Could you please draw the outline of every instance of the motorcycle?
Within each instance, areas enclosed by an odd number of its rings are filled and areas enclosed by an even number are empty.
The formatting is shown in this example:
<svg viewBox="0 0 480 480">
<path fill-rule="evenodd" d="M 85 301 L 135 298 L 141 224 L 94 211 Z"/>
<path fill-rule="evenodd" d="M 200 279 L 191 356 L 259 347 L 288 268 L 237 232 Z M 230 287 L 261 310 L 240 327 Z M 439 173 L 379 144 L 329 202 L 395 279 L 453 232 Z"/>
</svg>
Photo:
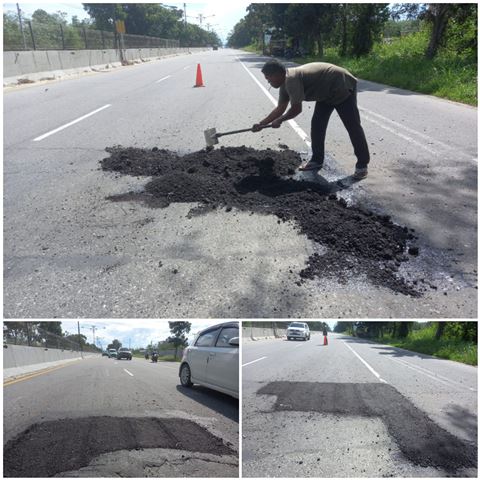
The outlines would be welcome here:
<svg viewBox="0 0 480 480">
<path fill-rule="evenodd" d="M 153 354 L 152 352 L 152 361 L 153 363 L 157 363 L 158 359 L 158 353 L 154 352 Z"/>
</svg>

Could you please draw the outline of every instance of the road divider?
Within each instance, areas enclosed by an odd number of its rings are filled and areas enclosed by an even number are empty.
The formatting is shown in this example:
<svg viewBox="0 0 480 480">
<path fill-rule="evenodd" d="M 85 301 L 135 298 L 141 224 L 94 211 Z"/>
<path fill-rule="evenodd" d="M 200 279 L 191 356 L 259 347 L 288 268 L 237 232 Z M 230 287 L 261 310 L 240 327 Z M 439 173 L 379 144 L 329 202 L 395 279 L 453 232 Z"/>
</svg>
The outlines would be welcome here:
<svg viewBox="0 0 480 480">
<path fill-rule="evenodd" d="M 73 125 L 105 109 L 111 107 L 111 104 L 108 104 L 101 107 L 66 124 L 57 128 L 38 137 L 33 140 L 34 141 L 40 141 L 46 138 L 51 135 L 52 135 Z"/>
<path fill-rule="evenodd" d="M 244 367 L 248 365 L 252 364 L 265 359 L 268 357 L 265 356 L 263 357 L 262 357 L 253 361 L 249 362 L 246 363 L 241 366 Z"/>
<path fill-rule="evenodd" d="M 351 350 L 354 354 L 374 375 L 378 380 L 386 384 L 389 383 L 380 377 L 380 376 L 363 358 L 344 341 L 344 345 Z"/>
</svg>

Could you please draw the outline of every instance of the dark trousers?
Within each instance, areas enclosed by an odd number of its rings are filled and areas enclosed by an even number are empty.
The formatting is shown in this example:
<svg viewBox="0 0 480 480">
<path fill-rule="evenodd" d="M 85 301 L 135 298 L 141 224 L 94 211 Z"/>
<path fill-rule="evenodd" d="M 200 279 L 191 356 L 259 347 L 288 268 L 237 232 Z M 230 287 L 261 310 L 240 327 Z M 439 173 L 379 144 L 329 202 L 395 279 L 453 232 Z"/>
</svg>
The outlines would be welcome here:
<svg viewBox="0 0 480 480">
<path fill-rule="evenodd" d="M 368 165 L 370 158 L 368 146 L 361 123 L 360 118 L 355 90 L 344 102 L 338 105 L 331 105 L 321 102 L 316 102 L 313 116 L 311 122 L 312 160 L 322 165 L 324 160 L 325 140 L 326 132 L 330 116 L 335 108 L 344 125 L 349 135 L 357 159 L 356 168 L 364 168 Z"/>
</svg>

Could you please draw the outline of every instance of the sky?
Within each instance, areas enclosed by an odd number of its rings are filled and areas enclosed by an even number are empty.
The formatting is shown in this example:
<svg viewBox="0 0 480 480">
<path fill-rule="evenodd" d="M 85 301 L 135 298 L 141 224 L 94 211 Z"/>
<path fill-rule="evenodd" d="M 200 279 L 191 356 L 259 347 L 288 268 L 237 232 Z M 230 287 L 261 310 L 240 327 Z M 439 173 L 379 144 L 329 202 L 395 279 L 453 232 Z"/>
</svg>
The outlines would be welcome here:
<svg viewBox="0 0 480 480">
<path fill-rule="evenodd" d="M 202 13 L 203 19 L 203 27 L 207 30 L 207 24 L 210 24 L 210 29 L 215 31 L 222 40 L 224 42 L 236 23 L 246 15 L 246 7 L 253 2 L 239 1 L 227 1 L 200 2 L 186 2 L 187 20 L 190 23 L 199 25 L 199 20 L 198 15 Z M 19 2 L 20 9 L 24 15 L 31 16 L 36 9 L 42 9 L 49 13 L 55 13 L 58 11 L 67 12 L 69 22 L 72 16 L 76 15 L 80 21 L 85 18 L 89 18 L 81 3 L 69 2 L 58 3 L 46 1 L 39 1 L 26 3 Z M 17 11 L 16 3 L 3 3 L 4 11 Z M 168 2 L 161 2 L 166 6 L 175 6 L 183 11 L 185 3 Z M 133 3 L 161 3 L 159 2 L 130 2 Z M 91 2 L 94 3 L 112 3 L 110 2 Z"/>
<path fill-rule="evenodd" d="M 133 348 L 145 347 L 151 342 L 156 343 L 167 338 L 170 334 L 169 324 L 167 320 L 150 320 L 119 320 L 97 321 L 86 321 L 80 320 L 80 333 L 86 336 L 88 343 L 93 343 L 93 331 L 92 326 L 96 326 L 95 331 L 96 345 L 104 349 L 115 339 L 119 340 L 123 346 Z M 192 325 L 188 339 L 192 340 L 195 334 L 201 330 L 208 327 L 222 322 L 218 320 L 189 320 Z M 78 334 L 77 320 L 73 321 L 61 321 L 63 331 L 72 334 Z"/>
</svg>

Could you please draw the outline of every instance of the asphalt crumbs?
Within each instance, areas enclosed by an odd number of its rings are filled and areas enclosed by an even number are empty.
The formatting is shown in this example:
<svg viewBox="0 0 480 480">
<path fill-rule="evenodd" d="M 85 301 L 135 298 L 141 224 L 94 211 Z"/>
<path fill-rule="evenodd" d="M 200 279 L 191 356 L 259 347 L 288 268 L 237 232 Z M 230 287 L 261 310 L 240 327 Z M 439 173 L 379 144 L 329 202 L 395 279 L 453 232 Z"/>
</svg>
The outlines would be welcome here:
<svg viewBox="0 0 480 480">
<path fill-rule="evenodd" d="M 390 435 L 394 440 L 403 454 L 409 461 L 418 466 L 442 468 L 452 476 L 460 469 L 477 467 L 477 445 L 459 439 L 440 427 L 392 386 L 381 383 L 320 383 L 279 381 L 269 383 L 261 388 L 256 394 L 273 395 L 277 397 L 273 409 L 277 411 L 301 411 L 344 416 L 379 417 L 385 424 Z"/>
<path fill-rule="evenodd" d="M 419 252 L 413 229 L 394 224 L 388 215 L 380 215 L 358 205 L 348 205 L 344 199 L 337 196 L 338 182 L 296 180 L 293 176 L 302 159 L 298 153 L 287 149 L 280 151 L 235 147 L 202 150 L 181 156 L 173 152 L 156 148 L 150 150 L 135 148 L 112 147 L 106 149 L 111 155 L 101 161 L 101 169 L 119 174 L 152 177 L 142 192 L 128 192 L 107 198 L 113 201 L 141 201 L 153 208 L 164 208 L 173 203 L 195 202 L 201 204 L 191 210 L 191 215 L 199 215 L 217 209 L 224 209 L 227 214 L 235 215 L 235 209 L 263 215 L 275 215 L 279 222 L 292 222 L 296 229 L 318 245 L 318 251 L 311 255 L 306 266 L 299 274 L 297 284 L 319 277 L 333 278 L 345 284 L 351 277 L 367 277 L 372 284 L 385 287 L 404 295 L 420 297 L 429 285 L 423 273 L 399 274 L 400 267 L 415 259 Z"/>
<path fill-rule="evenodd" d="M 4 477 L 50 477 L 59 473 L 87 466 L 94 458 L 102 454 L 122 450 L 138 450 L 156 448 L 161 448 L 222 455 L 235 455 L 234 451 L 220 439 L 201 426 L 189 420 L 174 418 L 133 418 L 103 416 L 72 419 L 64 419 L 34 424 L 15 438 L 7 442 L 4 447 Z"/>
</svg>

